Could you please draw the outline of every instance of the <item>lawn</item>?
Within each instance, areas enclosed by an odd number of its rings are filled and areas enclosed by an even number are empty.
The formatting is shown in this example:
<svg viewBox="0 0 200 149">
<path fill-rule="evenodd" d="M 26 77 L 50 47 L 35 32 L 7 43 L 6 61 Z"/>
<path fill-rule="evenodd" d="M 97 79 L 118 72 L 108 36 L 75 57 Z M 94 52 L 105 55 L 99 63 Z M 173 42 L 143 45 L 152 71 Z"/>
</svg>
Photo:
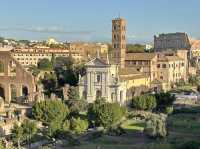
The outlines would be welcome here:
<svg viewBox="0 0 200 149">
<path fill-rule="evenodd" d="M 138 121 L 134 120 L 130 119 L 131 120 L 126 120 L 125 122 L 121 124 L 121 127 L 127 132 L 143 132 L 145 125 L 145 121 L 141 120 L 136 120 Z"/>
</svg>

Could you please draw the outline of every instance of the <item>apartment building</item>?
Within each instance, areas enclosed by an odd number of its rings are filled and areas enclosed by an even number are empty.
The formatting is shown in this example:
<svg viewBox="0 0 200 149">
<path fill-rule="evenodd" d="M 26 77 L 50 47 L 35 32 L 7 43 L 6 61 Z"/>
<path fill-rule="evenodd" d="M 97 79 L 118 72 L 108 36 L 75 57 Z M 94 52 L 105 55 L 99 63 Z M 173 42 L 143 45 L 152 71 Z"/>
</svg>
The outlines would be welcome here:
<svg viewBox="0 0 200 149">
<path fill-rule="evenodd" d="M 12 49 L 11 51 L 12 55 L 16 60 L 20 62 L 21 65 L 26 66 L 33 65 L 37 65 L 40 60 L 46 58 L 50 60 L 51 60 L 53 55 L 56 57 L 67 57 L 71 55 L 75 60 L 76 61 L 78 62 L 82 60 L 82 57 L 80 53 L 76 52 L 75 51 L 71 52 L 67 49 L 59 49 L 43 48 L 39 49 L 35 48 L 34 49 L 30 48 L 28 49 Z"/>
</svg>

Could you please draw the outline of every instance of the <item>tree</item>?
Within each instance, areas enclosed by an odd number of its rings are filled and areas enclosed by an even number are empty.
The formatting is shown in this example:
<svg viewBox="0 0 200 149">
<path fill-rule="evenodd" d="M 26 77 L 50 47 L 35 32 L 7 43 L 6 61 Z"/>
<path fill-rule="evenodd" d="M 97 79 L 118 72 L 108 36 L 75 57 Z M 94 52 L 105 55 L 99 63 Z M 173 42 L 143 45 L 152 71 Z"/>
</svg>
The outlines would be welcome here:
<svg viewBox="0 0 200 149">
<path fill-rule="evenodd" d="M 73 133 L 77 134 L 81 134 L 86 131 L 86 130 L 88 127 L 88 121 L 83 119 L 80 119 L 80 117 L 76 118 L 72 118 L 70 122 L 70 129 Z"/>
<path fill-rule="evenodd" d="M 20 145 L 23 139 L 23 128 L 17 124 L 15 123 L 13 128 L 11 132 L 12 132 L 12 135 L 15 142 L 16 140 L 18 147 L 18 149 L 22 148 L 21 147 Z"/>
<path fill-rule="evenodd" d="M 41 121 L 47 125 L 48 125 L 52 122 L 55 121 L 61 124 L 69 114 L 69 112 L 68 108 L 62 101 L 54 100 L 46 100 L 35 104 L 32 109 L 32 114 L 35 119 Z"/>
<path fill-rule="evenodd" d="M 29 66 L 28 71 L 32 72 L 33 77 L 34 76 L 39 76 L 37 75 L 41 72 L 40 71 L 36 66 L 32 65 L 33 66 Z"/>
<path fill-rule="evenodd" d="M 143 96 L 134 97 L 132 101 L 132 106 L 137 109 L 140 110 L 153 110 L 156 106 L 156 100 L 154 96 L 150 95 L 141 95 Z"/>
<path fill-rule="evenodd" d="M 68 96 L 69 100 L 78 100 L 79 99 L 79 95 L 78 88 L 73 86 L 70 86 L 69 90 L 68 91 Z"/>
<path fill-rule="evenodd" d="M 140 53 L 144 52 L 145 48 L 145 45 L 137 44 L 127 44 L 127 52 L 130 53 L 136 53 L 140 52 Z"/>
<path fill-rule="evenodd" d="M 90 105 L 90 107 L 88 109 L 88 118 L 91 124 L 92 123 L 94 122 L 95 126 L 102 126 L 108 128 L 110 127 L 117 122 L 122 119 L 122 118 L 125 114 L 126 110 L 123 106 L 122 108 L 118 103 L 110 103 L 102 102 L 101 99 L 98 99 L 94 104 Z"/>
<path fill-rule="evenodd" d="M 21 126 L 23 131 L 23 133 L 24 139 L 25 137 L 28 142 L 28 145 L 30 145 L 30 139 L 32 139 L 32 138 L 37 132 L 37 127 L 35 122 L 28 120 L 24 120 Z"/>
<path fill-rule="evenodd" d="M 48 70 L 46 71 L 52 70 L 52 63 L 48 60 L 50 59 L 45 58 L 43 59 L 41 59 L 38 63 L 38 68 L 42 70 Z"/>
<path fill-rule="evenodd" d="M 170 94 L 169 92 L 166 93 L 163 92 L 155 94 L 155 96 L 157 104 L 156 110 L 162 112 L 164 112 L 165 111 L 167 107 L 172 107 L 173 103 L 175 100 L 175 96 Z"/>
<path fill-rule="evenodd" d="M 50 73 L 46 73 L 44 76 L 44 77 L 41 81 L 44 87 L 45 93 L 50 96 L 51 93 L 55 92 L 57 85 L 57 78 L 55 74 L 53 73 L 48 74 Z"/>
</svg>

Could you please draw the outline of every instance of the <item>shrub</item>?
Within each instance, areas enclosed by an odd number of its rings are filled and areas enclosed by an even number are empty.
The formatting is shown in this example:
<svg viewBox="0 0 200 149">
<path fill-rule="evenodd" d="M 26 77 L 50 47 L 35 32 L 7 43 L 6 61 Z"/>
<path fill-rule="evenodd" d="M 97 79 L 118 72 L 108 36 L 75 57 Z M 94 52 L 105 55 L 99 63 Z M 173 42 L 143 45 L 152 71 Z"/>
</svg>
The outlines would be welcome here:
<svg viewBox="0 0 200 149">
<path fill-rule="evenodd" d="M 89 121 L 78 118 L 72 118 L 70 121 L 70 128 L 73 133 L 77 134 L 81 134 L 86 131 L 86 130 L 88 127 L 88 122 Z"/>
<path fill-rule="evenodd" d="M 163 116 L 158 116 L 152 115 L 150 119 L 147 121 L 146 126 L 144 130 L 145 133 L 149 136 L 153 138 L 162 138 L 166 137 L 167 133 L 166 128 L 166 122 L 165 118 L 161 117 Z"/>
<path fill-rule="evenodd" d="M 140 110 L 153 110 L 156 106 L 156 100 L 154 96 L 150 95 L 144 95 L 140 96 L 133 98 L 132 102 L 132 106 L 137 109 Z"/>
<path fill-rule="evenodd" d="M 70 115 L 76 115 L 80 112 L 88 111 L 87 110 L 88 105 L 86 101 L 82 100 L 67 100 L 66 103 L 69 108 L 70 112 Z"/>
</svg>

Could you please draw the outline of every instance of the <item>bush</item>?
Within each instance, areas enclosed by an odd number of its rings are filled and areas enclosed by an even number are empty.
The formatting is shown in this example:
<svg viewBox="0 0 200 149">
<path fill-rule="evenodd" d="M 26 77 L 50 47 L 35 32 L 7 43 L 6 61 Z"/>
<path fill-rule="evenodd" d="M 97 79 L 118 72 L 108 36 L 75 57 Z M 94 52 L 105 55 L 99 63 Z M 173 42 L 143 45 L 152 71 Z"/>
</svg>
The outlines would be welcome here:
<svg viewBox="0 0 200 149">
<path fill-rule="evenodd" d="M 156 110 L 162 112 L 164 112 L 167 107 L 171 107 L 172 106 L 174 101 L 175 101 L 175 96 L 170 94 L 169 92 L 166 93 L 163 92 L 155 94 L 156 101 L 157 105 Z"/>
<path fill-rule="evenodd" d="M 70 129 L 73 133 L 77 134 L 81 134 L 85 132 L 87 130 L 88 126 L 88 122 L 89 121 L 78 118 L 72 118 L 70 121 Z"/>
<path fill-rule="evenodd" d="M 166 119 L 164 117 L 160 116 L 158 116 L 152 115 L 150 119 L 147 121 L 146 126 L 144 130 L 144 131 L 149 137 L 156 138 L 162 138 L 166 137 L 167 133 L 166 128 Z"/>
<path fill-rule="evenodd" d="M 126 110 L 123 106 L 122 108 L 118 103 L 106 103 L 104 100 L 100 99 L 98 100 L 88 108 L 88 118 L 90 122 L 91 123 L 92 123 L 96 126 L 102 126 L 107 128 L 110 127 L 117 122 L 122 119 L 126 112 Z"/>
<path fill-rule="evenodd" d="M 86 101 L 82 100 L 67 100 L 66 103 L 69 108 L 70 111 L 70 115 L 76 115 L 80 112 L 88 111 L 87 110 L 88 105 Z"/>
<path fill-rule="evenodd" d="M 153 110 L 156 106 L 156 100 L 154 96 L 150 95 L 144 95 L 140 96 L 133 98 L 132 102 L 132 106 L 137 109 L 140 110 Z"/>
</svg>

